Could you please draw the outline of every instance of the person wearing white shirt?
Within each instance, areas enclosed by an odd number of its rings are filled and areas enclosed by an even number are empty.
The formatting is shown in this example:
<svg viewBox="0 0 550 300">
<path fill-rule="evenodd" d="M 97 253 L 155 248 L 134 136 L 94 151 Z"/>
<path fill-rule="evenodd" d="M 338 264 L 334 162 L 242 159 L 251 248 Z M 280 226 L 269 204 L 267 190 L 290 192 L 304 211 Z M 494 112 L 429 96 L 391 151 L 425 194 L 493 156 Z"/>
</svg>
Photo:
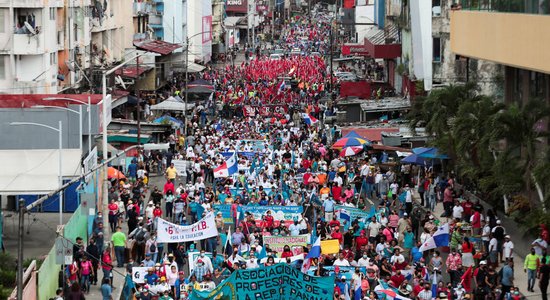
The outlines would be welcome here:
<svg viewBox="0 0 550 300">
<path fill-rule="evenodd" d="M 290 235 L 293 236 L 298 236 L 300 234 L 301 226 L 298 222 L 298 220 L 294 220 L 294 223 L 289 226 Z"/>
<path fill-rule="evenodd" d="M 455 201 L 455 205 L 452 212 L 454 220 L 455 219 L 462 220 L 462 218 L 464 210 L 463 208 L 458 201 Z"/>
<path fill-rule="evenodd" d="M 390 259 L 390 263 L 395 264 L 402 264 L 405 260 L 404 256 L 401 254 L 399 249 L 395 249 L 394 252 L 393 256 Z"/>
<path fill-rule="evenodd" d="M 376 245 L 376 249 L 375 250 L 379 255 L 384 256 L 384 249 L 385 249 L 387 245 L 385 243 L 381 242 Z"/>
<path fill-rule="evenodd" d="M 505 260 L 512 259 L 513 259 L 513 253 L 514 245 L 512 241 L 511 240 L 509 235 L 506 235 L 505 237 L 505 241 L 503 244 L 503 256 Z"/>
<path fill-rule="evenodd" d="M 344 254 L 342 253 L 340 253 L 339 256 L 339 258 L 334 261 L 333 265 L 336 266 L 350 266 L 349 262 L 348 260 L 344 258 Z"/>
<path fill-rule="evenodd" d="M 341 187 L 343 185 L 343 181 L 341 177 L 341 175 L 340 177 L 337 173 L 335 177 L 334 179 L 335 180 L 333 180 L 336 185 L 336 186 Z"/>
<path fill-rule="evenodd" d="M 205 265 L 206 268 L 211 272 L 213 272 L 213 266 L 210 257 L 206 256 L 204 250 L 200 250 L 200 255 L 196 258 L 194 263 L 195 263 L 196 266 L 198 260 L 201 259 Z"/>
<path fill-rule="evenodd" d="M 494 236 L 490 240 L 488 248 L 489 258 L 489 259 L 492 264 L 496 264 L 498 263 L 498 259 L 497 240 Z"/>
<path fill-rule="evenodd" d="M 489 243 L 490 239 L 491 229 L 490 225 L 483 219 L 481 220 L 482 232 L 481 239 L 484 245 L 484 248 L 487 253 L 488 253 Z"/>
<path fill-rule="evenodd" d="M 259 268 L 259 265 L 255 256 L 256 255 L 251 254 L 249 259 L 246 260 L 246 269 L 252 269 Z"/>
<path fill-rule="evenodd" d="M 364 252 L 362 257 L 357 261 L 358 266 L 363 267 L 365 267 L 369 265 L 370 258 L 368 256 L 366 252 Z"/>
<path fill-rule="evenodd" d="M 542 256 L 545 249 L 546 250 L 548 246 L 548 245 L 546 241 L 539 236 L 536 240 L 532 242 L 532 246 L 535 250 L 535 254 L 539 256 Z"/>
</svg>

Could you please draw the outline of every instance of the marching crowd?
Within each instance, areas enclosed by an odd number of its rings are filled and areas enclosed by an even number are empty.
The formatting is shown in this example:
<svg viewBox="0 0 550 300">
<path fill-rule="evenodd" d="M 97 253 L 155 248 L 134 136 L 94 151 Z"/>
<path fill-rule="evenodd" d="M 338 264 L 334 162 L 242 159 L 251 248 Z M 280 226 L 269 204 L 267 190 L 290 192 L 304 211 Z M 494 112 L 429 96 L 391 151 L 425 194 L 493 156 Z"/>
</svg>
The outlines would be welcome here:
<svg viewBox="0 0 550 300">
<path fill-rule="evenodd" d="M 229 105 L 242 103 L 260 105 L 283 102 L 294 107 L 272 118 L 240 115 L 231 119 L 214 118 L 202 124 L 199 111 L 190 121 L 184 134 L 171 149 L 163 171 L 166 181 L 163 187 L 148 185 L 149 172 L 140 157 L 129 166 L 126 180 L 112 180 L 106 221 L 98 212 L 88 246 L 77 240 L 74 250 L 74 262 L 66 267 L 66 285 L 87 291 L 98 282 L 98 271 L 103 273 L 102 292 L 106 300 L 112 294 L 112 267 L 125 267 L 132 279 L 136 267 L 146 268 L 146 273 L 134 286 L 127 282 L 123 295 L 135 294 L 136 299 L 192 299 L 194 291 L 211 291 L 236 270 L 261 268 L 283 262 L 313 276 L 336 276 L 332 299 L 456 299 L 522 299 L 521 290 L 534 291 L 537 279 L 544 300 L 550 274 L 550 257 L 547 253 L 548 231 L 542 230 L 540 238 L 532 243 L 532 252 L 525 259 L 524 271 L 528 273 L 528 286 L 520 286 L 513 276 L 522 270 L 513 269 L 514 245 L 495 213 L 464 195 L 452 175 L 446 176 L 429 169 L 419 169 L 423 176 L 411 177 L 387 162 L 387 154 L 370 150 L 366 141 L 355 138 L 362 150 L 349 156 L 334 144 L 340 137 L 334 128 L 322 125 L 314 118 L 323 112 L 318 101 L 324 93 L 326 82 L 325 66 L 321 57 L 301 56 L 277 61 L 259 58 L 234 69 L 216 70 L 204 74 L 204 78 L 213 81 L 217 87 L 216 98 Z M 210 213 L 215 214 L 216 228 L 221 235 L 194 242 L 158 244 L 156 228 L 158 217 L 182 225 L 192 224 Z M 307 52 L 317 51 L 327 40 L 327 24 L 295 18 L 283 32 L 285 43 L 295 44 Z M 309 233 L 311 238 L 307 246 L 285 245 L 280 253 L 263 240 L 270 236 L 297 236 Z M 268 209 L 260 218 L 248 211 L 263 206 L 301 207 L 301 214 L 286 220 Z M 312 257 L 308 255 L 316 239 L 337 241 L 337 250 Z M 228 155 L 236 157 L 237 170 L 220 177 L 215 170 L 228 161 Z M 285 88 L 279 78 L 285 76 L 293 77 L 298 83 L 296 88 Z M 172 159 L 187 160 L 186 170 L 176 169 Z M 446 208 L 443 216 L 436 216 L 432 212 L 439 202 Z M 446 225 L 445 240 L 430 245 Z M 221 205 L 229 206 L 229 217 L 218 209 Z M 113 233 L 110 242 L 103 239 L 106 229 Z M 127 222 L 128 232 L 122 232 L 122 222 Z M 346 210 L 360 212 L 351 218 Z M 104 228 L 104 222 L 109 222 L 109 229 Z"/>
</svg>

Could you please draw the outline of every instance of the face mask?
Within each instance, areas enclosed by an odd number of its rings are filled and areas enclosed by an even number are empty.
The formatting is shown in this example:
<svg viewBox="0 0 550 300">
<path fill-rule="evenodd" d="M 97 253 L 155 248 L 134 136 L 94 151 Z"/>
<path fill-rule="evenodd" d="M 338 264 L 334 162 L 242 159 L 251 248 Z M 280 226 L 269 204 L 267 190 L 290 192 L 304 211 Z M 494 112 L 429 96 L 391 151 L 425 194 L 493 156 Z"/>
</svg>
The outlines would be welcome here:
<svg viewBox="0 0 550 300">
<path fill-rule="evenodd" d="M 205 253 L 201 253 L 200 256 L 203 257 L 205 256 Z"/>
<path fill-rule="evenodd" d="M 438 255 L 434 254 L 433 253 L 433 257 L 436 257 Z"/>
</svg>

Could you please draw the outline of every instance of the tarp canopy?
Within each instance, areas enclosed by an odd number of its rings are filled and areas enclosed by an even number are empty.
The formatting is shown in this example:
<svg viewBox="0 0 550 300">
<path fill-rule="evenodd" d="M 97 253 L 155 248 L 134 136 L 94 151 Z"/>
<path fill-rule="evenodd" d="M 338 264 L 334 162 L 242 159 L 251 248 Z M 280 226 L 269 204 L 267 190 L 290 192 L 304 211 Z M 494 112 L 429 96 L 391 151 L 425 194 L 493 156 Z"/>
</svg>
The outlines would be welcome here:
<svg viewBox="0 0 550 300">
<path fill-rule="evenodd" d="M 210 83 L 207 81 L 202 79 L 198 79 L 188 84 L 188 92 L 191 93 L 213 93 L 214 91 L 214 86 Z"/>
<path fill-rule="evenodd" d="M 58 165 L 58 149 L 23 150 L 18 148 L 17 150 L 0 150 L 0 161 L 2 161 L 2 172 L 0 172 L 0 194 L 16 195 L 25 194 L 46 194 L 59 188 Z M 81 154 L 79 149 L 62 149 L 62 173 L 64 178 L 71 178 L 80 175 L 80 162 Z"/>
<path fill-rule="evenodd" d="M 176 111 L 184 111 L 185 109 L 185 103 L 177 100 L 173 97 L 170 97 L 158 104 L 154 105 L 152 105 L 150 109 L 153 110 L 157 110 Z M 192 103 L 188 103 L 187 106 L 187 110 L 190 110 L 194 108 L 194 104 Z"/>
<path fill-rule="evenodd" d="M 163 116 L 154 120 L 153 123 L 161 124 L 163 123 L 167 123 L 178 126 L 182 127 L 184 125 L 183 121 L 180 120 L 170 116 Z"/>
</svg>

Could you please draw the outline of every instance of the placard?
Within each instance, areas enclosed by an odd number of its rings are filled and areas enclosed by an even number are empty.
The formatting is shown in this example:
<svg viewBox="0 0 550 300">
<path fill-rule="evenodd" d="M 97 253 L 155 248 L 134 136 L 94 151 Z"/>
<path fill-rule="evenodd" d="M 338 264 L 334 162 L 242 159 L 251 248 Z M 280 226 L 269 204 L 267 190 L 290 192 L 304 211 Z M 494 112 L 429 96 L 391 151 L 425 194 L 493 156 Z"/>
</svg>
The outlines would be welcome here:
<svg viewBox="0 0 550 300">
<path fill-rule="evenodd" d="M 212 237 L 217 236 L 218 232 L 216 226 L 214 214 L 211 212 L 197 222 L 191 225 L 183 226 L 172 223 L 160 218 L 157 218 L 158 221 L 157 226 L 157 243 L 174 243 L 196 241 L 206 239 Z"/>
<path fill-rule="evenodd" d="M 176 170 L 178 176 L 187 176 L 187 171 L 188 161 L 184 160 L 172 160 L 171 162 L 173 163 Z"/>
<path fill-rule="evenodd" d="M 132 267 L 132 278 L 133 282 L 141 284 L 145 283 L 145 275 L 146 275 L 149 268 L 147 267 Z"/>
<path fill-rule="evenodd" d="M 333 239 L 329 240 L 321 241 L 321 250 L 322 254 L 334 254 L 339 253 L 340 249 L 339 240 L 337 239 Z"/>
<path fill-rule="evenodd" d="M 289 246 L 293 255 L 293 256 L 298 255 L 303 253 L 303 247 L 307 245 L 310 238 L 308 234 L 303 235 L 293 236 L 263 236 L 263 244 L 268 246 L 273 250 L 277 252 L 277 257 L 281 257 L 285 244 Z"/>
</svg>

